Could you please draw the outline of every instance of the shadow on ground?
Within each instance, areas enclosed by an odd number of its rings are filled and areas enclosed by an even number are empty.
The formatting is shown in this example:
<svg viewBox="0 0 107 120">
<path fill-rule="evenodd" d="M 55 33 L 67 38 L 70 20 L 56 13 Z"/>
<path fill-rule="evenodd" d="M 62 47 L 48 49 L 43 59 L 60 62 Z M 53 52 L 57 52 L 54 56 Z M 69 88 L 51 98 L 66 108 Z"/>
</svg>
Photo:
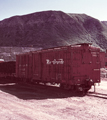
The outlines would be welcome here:
<svg viewBox="0 0 107 120">
<path fill-rule="evenodd" d="M 51 86 L 41 85 L 39 84 L 32 87 L 31 85 L 30 87 L 27 85 L 8 82 L 0 81 L 0 90 L 4 92 L 6 92 L 15 96 L 21 99 L 27 100 L 34 99 L 40 100 L 43 99 L 51 99 L 62 98 L 66 98 L 76 96 L 80 97 L 82 96 L 81 93 L 77 93 L 73 91 L 69 90 L 64 90 L 60 88 L 55 86 Z"/>
</svg>

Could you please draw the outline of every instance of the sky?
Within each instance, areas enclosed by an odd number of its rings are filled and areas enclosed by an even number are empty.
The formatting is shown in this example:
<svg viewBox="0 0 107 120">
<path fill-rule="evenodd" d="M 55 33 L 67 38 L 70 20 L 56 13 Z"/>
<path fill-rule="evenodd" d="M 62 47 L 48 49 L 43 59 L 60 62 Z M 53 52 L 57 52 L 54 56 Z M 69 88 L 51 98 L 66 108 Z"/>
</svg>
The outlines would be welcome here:
<svg viewBox="0 0 107 120">
<path fill-rule="evenodd" d="M 62 11 L 66 13 L 72 13 L 83 14 L 83 13 L 100 20 L 101 21 L 107 21 L 107 0 L 0 0 L 0 21 L 6 18 L 8 18 L 17 15 L 23 15 L 36 12 L 51 10 Z"/>
</svg>

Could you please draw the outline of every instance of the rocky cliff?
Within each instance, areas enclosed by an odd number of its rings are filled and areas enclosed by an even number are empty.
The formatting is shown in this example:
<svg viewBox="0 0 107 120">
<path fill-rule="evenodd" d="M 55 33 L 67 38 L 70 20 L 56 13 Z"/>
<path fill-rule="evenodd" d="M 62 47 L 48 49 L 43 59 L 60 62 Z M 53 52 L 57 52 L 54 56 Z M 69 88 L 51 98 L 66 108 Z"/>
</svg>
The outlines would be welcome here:
<svg viewBox="0 0 107 120">
<path fill-rule="evenodd" d="M 39 12 L 21 16 L 14 16 L 10 18 L 0 21 L 0 46 L 31 46 L 45 48 L 57 46 L 67 45 L 82 42 L 92 42 L 94 45 L 99 46 L 102 48 L 106 49 L 107 43 L 107 26 L 106 22 L 102 22 L 96 19 L 84 14 L 70 14 L 59 11 L 42 11 L 44 12 Z"/>
</svg>

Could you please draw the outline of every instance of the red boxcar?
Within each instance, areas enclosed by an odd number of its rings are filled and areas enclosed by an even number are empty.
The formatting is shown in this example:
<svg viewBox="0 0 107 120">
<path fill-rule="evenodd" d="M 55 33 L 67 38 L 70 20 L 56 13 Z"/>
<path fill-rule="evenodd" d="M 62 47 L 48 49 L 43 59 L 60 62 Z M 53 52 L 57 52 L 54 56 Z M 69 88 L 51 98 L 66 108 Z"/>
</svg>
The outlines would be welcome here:
<svg viewBox="0 0 107 120">
<path fill-rule="evenodd" d="M 3 77 L 5 78 L 11 76 L 11 77 L 15 76 L 16 66 L 16 62 L 14 61 L 10 61 L 6 62 L 0 62 L 0 77 L 4 78 Z"/>
<path fill-rule="evenodd" d="M 28 52 L 30 53 L 21 54 L 16 56 L 16 77 L 23 79 L 31 79 L 32 78 L 32 74 L 33 70 L 32 67 L 33 65 L 32 60 L 33 62 L 32 52 Z"/>
<path fill-rule="evenodd" d="M 54 84 L 55 83 L 60 83 L 60 85 L 64 87 L 69 88 L 76 86 L 82 86 L 85 90 L 85 88 L 90 89 L 91 85 L 94 85 L 94 83 L 99 83 L 100 81 L 100 49 L 95 47 L 93 47 L 89 44 L 85 43 L 81 44 L 73 45 L 69 46 L 66 46 L 44 50 L 26 53 L 25 54 L 17 55 L 16 60 L 16 73 L 17 77 L 21 78 L 34 82 L 41 82 L 45 83 L 49 82 Z"/>
</svg>

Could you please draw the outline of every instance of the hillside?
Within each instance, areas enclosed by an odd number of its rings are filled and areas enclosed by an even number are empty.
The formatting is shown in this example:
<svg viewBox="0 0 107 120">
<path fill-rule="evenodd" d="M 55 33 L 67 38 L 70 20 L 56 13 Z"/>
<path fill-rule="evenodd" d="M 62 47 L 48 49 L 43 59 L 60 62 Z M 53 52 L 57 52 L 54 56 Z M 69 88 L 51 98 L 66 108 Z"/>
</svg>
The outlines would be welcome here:
<svg viewBox="0 0 107 120">
<path fill-rule="evenodd" d="M 93 45 L 101 47 L 103 49 L 107 49 L 107 22 L 104 21 L 102 22 L 96 19 L 85 14 L 76 14 L 66 13 L 59 11 L 45 11 L 41 12 L 38 12 L 26 15 L 20 16 L 14 16 L 10 18 L 5 19 L 1 21 L 0 22 L 0 45 L 1 47 L 5 46 L 12 47 L 28 47 L 43 48 L 47 48 L 59 46 L 68 45 L 76 43 L 87 42 L 91 42 L 94 44 Z"/>
</svg>

